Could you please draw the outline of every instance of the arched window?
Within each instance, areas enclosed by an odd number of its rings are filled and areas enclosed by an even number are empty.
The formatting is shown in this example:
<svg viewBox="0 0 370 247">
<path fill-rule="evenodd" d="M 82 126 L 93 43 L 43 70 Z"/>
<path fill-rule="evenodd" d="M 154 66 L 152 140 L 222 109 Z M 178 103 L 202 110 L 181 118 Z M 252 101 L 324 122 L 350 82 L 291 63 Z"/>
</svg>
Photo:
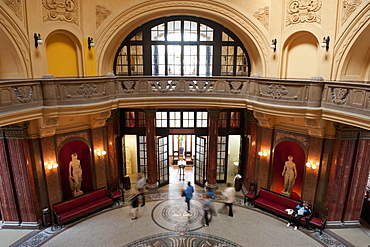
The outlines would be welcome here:
<svg viewBox="0 0 370 247">
<path fill-rule="evenodd" d="M 196 17 L 182 16 L 175 16 L 158 19 L 147 23 L 133 31 L 121 44 L 115 57 L 114 70 L 115 75 L 120 76 L 136 76 L 140 75 L 161 76 L 249 76 L 250 72 L 249 59 L 247 52 L 240 41 L 234 34 L 224 27 L 212 21 Z"/>
</svg>

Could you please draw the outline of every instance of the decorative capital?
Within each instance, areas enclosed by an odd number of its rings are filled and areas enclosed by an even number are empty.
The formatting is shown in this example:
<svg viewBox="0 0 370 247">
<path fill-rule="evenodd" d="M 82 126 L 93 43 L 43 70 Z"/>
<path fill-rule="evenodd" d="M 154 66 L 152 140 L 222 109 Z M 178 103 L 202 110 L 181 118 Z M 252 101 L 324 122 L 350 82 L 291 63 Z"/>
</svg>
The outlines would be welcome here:
<svg viewBox="0 0 370 247">
<path fill-rule="evenodd" d="M 12 139 L 24 139 L 28 137 L 28 133 L 27 131 L 29 124 L 30 123 L 26 123 L 24 124 L 16 125 L 12 125 L 0 127 L 0 132 L 4 132 L 0 135 L 0 138 L 4 138 L 4 134 L 5 136 L 5 138 Z"/>
</svg>

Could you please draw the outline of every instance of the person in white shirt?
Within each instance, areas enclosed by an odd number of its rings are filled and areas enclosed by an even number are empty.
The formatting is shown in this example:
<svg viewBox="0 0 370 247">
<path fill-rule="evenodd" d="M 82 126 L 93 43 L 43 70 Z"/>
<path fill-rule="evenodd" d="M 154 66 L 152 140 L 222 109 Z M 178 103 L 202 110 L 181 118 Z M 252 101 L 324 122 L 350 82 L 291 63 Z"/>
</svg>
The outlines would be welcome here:
<svg viewBox="0 0 370 247">
<path fill-rule="evenodd" d="M 228 216 L 233 217 L 233 214 L 232 205 L 235 200 L 235 188 L 233 187 L 228 187 L 222 192 L 223 198 L 224 196 L 225 203 L 221 209 L 219 211 L 220 214 L 226 207 L 229 207 L 229 211 Z"/>
</svg>

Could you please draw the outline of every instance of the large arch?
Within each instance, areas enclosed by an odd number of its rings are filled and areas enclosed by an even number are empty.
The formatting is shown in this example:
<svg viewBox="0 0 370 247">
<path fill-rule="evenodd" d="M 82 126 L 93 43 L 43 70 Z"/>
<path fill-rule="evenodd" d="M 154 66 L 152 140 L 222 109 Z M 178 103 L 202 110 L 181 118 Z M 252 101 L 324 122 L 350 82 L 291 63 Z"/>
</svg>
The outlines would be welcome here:
<svg viewBox="0 0 370 247">
<path fill-rule="evenodd" d="M 112 72 L 114 58 L 117 48 L 125 37 L 136 28 L 142 24 L 154 19 L 171 15 L 184 15 L 197 16 L 217 22 L 227 28 L 239 37 L 249 54 L 251 59 L 251 74 L 258 74 L 263 76 L 266 74 L 267 58 L 267 52 L 270 51 L 270 39 L 267 34 L 262 31 L 264 29 L 262 24 L 257 24 L 253 17 L 249 14 L 245 12 L 241 13 L 239 9 L 235 6 L 218 2 L 192 1 L 193 2 L 176 1 L 166 2 L 164 6 L 163 1 L 151 1 L 146 3 L 140 4 L 127 9 L 104 26 L 97 34 L 97 44 L 101 44 L 96 46 L 98 70 L 100 75 Z"/>
</svg>

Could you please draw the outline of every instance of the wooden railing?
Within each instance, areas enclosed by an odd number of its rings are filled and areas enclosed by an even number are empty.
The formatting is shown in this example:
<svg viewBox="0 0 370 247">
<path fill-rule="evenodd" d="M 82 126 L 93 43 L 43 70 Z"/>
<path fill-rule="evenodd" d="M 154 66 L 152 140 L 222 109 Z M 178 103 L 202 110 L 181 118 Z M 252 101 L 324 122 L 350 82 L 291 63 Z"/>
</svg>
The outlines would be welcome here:
<svg viewBox="0 0 370 247">
<path fill-rule="evenodd" d="M 291 115 L 299 109 L 301 115 L 304 108 L 305 115 L 309 112 L 316 112 L 312 117 L 342 122 L 370 129 L 370 84 L 362 82 L 340 82 L 317 80 L 287 80 L 252 77 L 117 77 L 108 75 L 103 77 L 77 78 L 60 78 L 46 77 L 42 79 L 0 81 L 0 119 L 11 117 L 14 112 L 20 112 L 46 108 L 79 106 L 80 113 L 84 111 L 84 106 L 88 106 L 91 112 L 91 105 L 105 105 L 108 109 L 138 107 L 161 107 L 165 104 L 167 108 L 179 107 L 179 103 L 186 107 L 241 107 L 266 113 L 276 114 L 279 110 L 279 115 Z M 0 120 L 0 126 L 10 122 Z M 345 117 L 341 118 L 342 113 Z M 304 117 L 310 117 L 309 114 Z"/>
</svg>

